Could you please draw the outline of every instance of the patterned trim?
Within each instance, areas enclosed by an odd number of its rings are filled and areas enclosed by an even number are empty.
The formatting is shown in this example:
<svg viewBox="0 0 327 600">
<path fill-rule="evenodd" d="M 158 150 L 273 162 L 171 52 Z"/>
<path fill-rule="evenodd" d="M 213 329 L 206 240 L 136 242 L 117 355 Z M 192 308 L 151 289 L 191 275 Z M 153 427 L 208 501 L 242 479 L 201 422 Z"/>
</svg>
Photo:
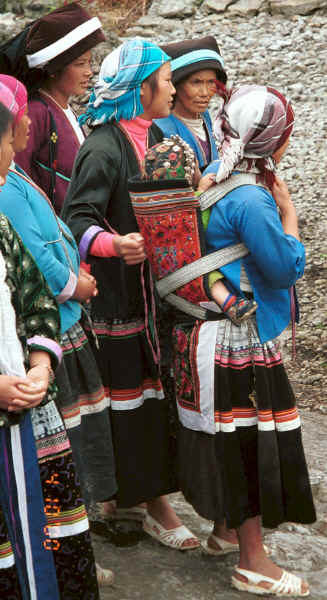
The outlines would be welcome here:
<svg viewBox="0 0 327 600">
<path fill-rule="evenodd" d="M 0 570 L 2 569 L 6 569 L 12 567 L 15 563 L 13 551 L 10 542 L 8 542 L 1 545 L 0 546 Z"/>
<path fill-rule="evenodd" d="M 37 442 L 37 454 L 39 459 L 41 459 L 50 456 L 56 455 L 65 451 L 70 450 L 70 444 L 65 431 L 58 433 L 46 438 L 40 438 Z"/>
<path fill-rule="evenodd" d="M 98 321 L 93 321 L 93 327 L 96 334 L 100 336 L 103 335 L 107 337 L 123 337 L 125 338 L 143 332 L 145 328 L 144 320 L 136 320 L 122 323 L 110 323 Z"/>
<path fill-rule="evenodd" d="M 270 410 L 260 410 L 258 411 L 254 408 L 236 408 L 229 412 L 215 412 L 215 428 L 216 432 L 231 433 L 235 432 L 238 427 L 250 427 L 257 426 L 259 431 L 271 431 L 275 430 L 282 432 L 298 429 L 301 425 L 300 418 L 296 407 L 274 413 Z"/>
<path fill-rule="evenodd" d="M 214 374 L 215 360 L 214 362 L 218 322 L 205 322 L 194 328 L 190 342 L 190 361 L 192 376 L 192 384 L 193 390 L 192 399 L 192 403 L 187 403 L 183 396 L 179 396 L 177 404 L 179 417 L 182 424 L 187 428 L 198 431 L 203 431 L 210 434 L 215 434 L 215 426 L 214 413 L 212 409 L 212 401 L 214 397 Z"/>
<path fill-rule="evenodd" d="M 282 363 L 282 358 L 279 351 L 274 354 L 268 353 L 265 352 L 265 348 L 261 343 L 253 344 L 250 354 L 248 347 L 233 349 L 231 356 L 231 348 L 217 343 L 216 346 L 215 357 L 215 361 L 219 366 L 238 370 L 242 370 L 248 368 L 253 364 L 257 366 L 264 366 L 268 368 L 271 368 Z"/>
<path fill-rule="evenodd" d="M 78 401 L 73 406 L 67 407 L 62 407 L 61 411 L 64 419 L 66 428 L 69 429 L 80 425 L 83 416 L 100 413 L 101 412 L 110 406 L 110 400 L 108 396 L 104 395 L 102 389 L 101 389 L 99 394 L 99 389 L 96 393 L 79 396 Z"/>
<path fill-rule="evenodd" d="M 98 226 L 94 225 L 92 225 L 85 231 L 81 238 L 79 245 L 79 251 L 81 259 L 85 261 L 87 258 L 90 245 L 94 238 L 98 233 L 106 231 L 104 229 Z"/>
<path fill-rule="evenodd" d="M 70 271 L 69 279 L 68 280 L 65 286 L 61 292 L 56 298 L 58 303 L 62 304 L 71 298 L 74 293 L 77 283 L 77 278 L 76 274 L 72 271 Z"/>
<path fill-rule="evenodd" d="M 30 346 L 34 345 L 39 347 L 46 348 L 50 352 L 55 355 L 60 365 L 62 358 L 62 350 L 59 344 L 53 340 L 43 337 L 37 335 L 27 340 L 27 344 Z"/>
<path fill-rule="evenodd" d="M 111 406 L 112 410 L 129 410 L 137 408 L 143 405 L 145 400 L 150 399 L 155 399 L 160 400 L 164 398 L 164 394 L 160 380 L 155 381 L 151 380 L 144 380 L 143 385 L 135 389 L 111 390 Z"/>
<path fill-rule="evenodd" d="M 82 505 L 77 508 L 65 512 L 55 513 L 46 512 L 47 522 L 47 530 L 48 536 L 52 539 L 77 535 L 88 530 L 89 528 L 89 524 L 87 514 L 84 505 Z"/>
</svg>

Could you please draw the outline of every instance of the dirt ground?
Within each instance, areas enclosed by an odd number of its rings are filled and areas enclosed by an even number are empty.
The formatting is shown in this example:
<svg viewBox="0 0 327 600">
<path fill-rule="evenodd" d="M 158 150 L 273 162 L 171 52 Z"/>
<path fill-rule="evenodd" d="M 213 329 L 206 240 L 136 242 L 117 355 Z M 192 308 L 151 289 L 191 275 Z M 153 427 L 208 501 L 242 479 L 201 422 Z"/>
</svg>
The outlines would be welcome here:
<svg viewBox="0 0 327 600">
<path fill-rule="evenodd" d="M 104 567 L 113 568 L 116 577 L 114 586 L 101 589 L 101 600 L 230 600 L 255 598 L 252 594 L 241 593 L 231 588 L 229 580 L 238 558 L 237 554 L 219 558 L 207 556 L 200 549 L 185 553 L 164 547 L 148 536 L 141 533 L 141 528 L 135 524 L 135 529 L 139 531 L 140 540 L 137 544 L 129 547 L 117 547 L 97 535 L 93 535 L 96 558 Z M 315 497 L 318 519 L 314 525 L 308 526 L 285 524 L 275 531 L 265 531 L 265 542 L 273 550 L 273 557 L 279 565 L 306 578 L 311 586 L 311 600 L 325 600 L 327 596 L 327 476 L 326 469 L 327 443 L 327 415 L 303 410 L 302 414 L 303 434 L 308 463 Z M 176 511 L 188 527 L 202 540 L 208 537 L 212 524 L 199 517 L 184 500 L 181 494 L 173 494 L 171 499 Z"/>
</svg>

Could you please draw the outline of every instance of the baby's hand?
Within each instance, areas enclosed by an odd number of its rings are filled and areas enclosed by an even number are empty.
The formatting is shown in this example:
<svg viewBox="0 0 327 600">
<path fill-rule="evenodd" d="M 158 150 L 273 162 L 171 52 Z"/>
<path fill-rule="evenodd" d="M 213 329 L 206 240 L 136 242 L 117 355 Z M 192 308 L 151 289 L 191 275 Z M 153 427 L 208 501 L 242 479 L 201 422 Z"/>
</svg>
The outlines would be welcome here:
<svg viewBox="0 0 327 600">
<path fill-rule="evenodd" d="M 215 184 L 215 177 L 216 177 L 214 173 L 210 173 L 206 175 L 205 175 L 200 179 L 199 184 L 197 190 L 200 194 L 206 191 Z"/>
</svg>

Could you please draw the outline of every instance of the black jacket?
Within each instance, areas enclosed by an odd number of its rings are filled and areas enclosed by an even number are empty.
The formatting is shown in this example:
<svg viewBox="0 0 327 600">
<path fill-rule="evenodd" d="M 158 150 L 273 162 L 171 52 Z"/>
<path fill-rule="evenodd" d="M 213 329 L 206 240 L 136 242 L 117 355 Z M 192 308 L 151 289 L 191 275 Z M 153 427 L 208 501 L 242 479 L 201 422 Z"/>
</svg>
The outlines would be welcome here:
<svg viewBox="0 0 327 600">
<path fill-rule="evenodd" d="M 71 181 L 63 207 L 62 217 L 72 231 L 78 244 L 85 233 L 91 226 L 98 226 L 109 232 L 105 219 L 115 231 L 122 235 L 138 230 L 128 191 L 128 179 L 140 173 L 140 166 L 134 150 L 125 134 L 116 123 L 109 123 L 95 128 L 82 145 L 76 158 Z M 99 258 L 88 255 L 87 260 L 91 265 L 91 270 L 98 282 L 99 294 L 92 302 L 92 316 L 96 319 L 128 319 L 144 315 L 144 303 L 140 275 L 140 266 L 127 266 L 120 258 Z M 162 132 L 154 123 L 149 130 L 148 147 L 162 141 Z M 89 241 L 89 247 L 99 232 L 95 232 Z"/>
</svg>

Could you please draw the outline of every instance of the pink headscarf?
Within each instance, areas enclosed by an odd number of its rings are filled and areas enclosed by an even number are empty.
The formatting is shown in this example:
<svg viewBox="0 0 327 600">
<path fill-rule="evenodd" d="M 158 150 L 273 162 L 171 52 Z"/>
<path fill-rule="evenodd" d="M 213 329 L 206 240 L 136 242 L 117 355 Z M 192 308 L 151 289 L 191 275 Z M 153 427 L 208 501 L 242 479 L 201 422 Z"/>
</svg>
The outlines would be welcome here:
<svg viewBox="0 0 327 600">
<path fill-rule="evenodd" d="M 254 172 L 259 171 L 264 182 L 270 187 L 274 181 L 275 163 L 272 156 L 276 150 L 282 146 L 291 133 L 294 121 L 294 114 L 290 102 L 278 91 L 270 87 L 255 85 L 244 85 L 233 90 L 221 109 L 214 124 L 214 132 L 221 145 L 220 156 L 221 160 L 216 179 L 217 183 L 228 178 L 234 169 Z"/>
<path fill-rule="evenodd" d="M 9 88 L 3 83 L 0 80 L 0 102 L 10 111 L 14 118 L 14 120 L 17 116 L 19 109 L 18 105 L 13 94 Z"/>
<path fill-rule="evenodd" d="M 0 74 L 0 83 L 7 87 L 13 95 L 15 102 L 17 106 L 17 111 L 15 112 L 8 107 L 12 113 L 14 117 L 14 123 L 17 124 L 23 116 L 27 105 L 28 100 L 28 96 L 26 88 L 23 83 L 11 76 L 7 75 Z"/>
</svg>

